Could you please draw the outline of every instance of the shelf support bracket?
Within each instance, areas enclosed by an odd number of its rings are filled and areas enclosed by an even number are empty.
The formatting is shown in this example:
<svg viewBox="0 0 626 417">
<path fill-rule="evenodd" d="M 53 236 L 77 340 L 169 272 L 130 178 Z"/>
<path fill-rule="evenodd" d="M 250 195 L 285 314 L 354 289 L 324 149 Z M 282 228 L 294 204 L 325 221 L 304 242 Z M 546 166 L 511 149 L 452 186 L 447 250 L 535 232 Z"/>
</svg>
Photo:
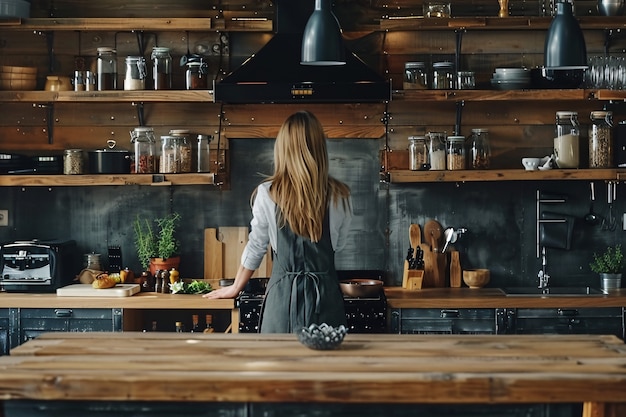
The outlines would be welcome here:
<svg viewBox="0 0 626 417">
<path fill-rule="evenodd" d="M 463 100 L 456 102 L 456 112 L 455 131 L 455 135 L 460 135 L 461 129 L 461 127 L 463 108 L 466 102 Z"/>
<path fill-rule="evenodd" d="M 49 73 L 52 74 L 55 72 L 55 67 L 54 44 L 54 32 L 52 31 L 47 31 L 43 34 L 45 34 L 47 47 L 48 51 L 48 63 Z"/>
<path fill-rule="evenodd" d="M 46 126 L 47 132 L 46 130 L 48 140 L 48 144 L 53 144 L 53 140 L 54 118 L 54 103 L 46 103 L 44 104 L 33 104 L 33 107 L 45 108 L 47 112 L 46 119 Z"/>
<path fill-rule="evenodd" d="M 460 67 L 461 61 L 460 56 L 461 58 L 462 40 L 464 32 L 466 32 L 466 29 L 455 29 L 455 38 L 456 42 L 455 55 L 455 69 L 457 72 L 460 71 Z"/>
<path fill-rule="evenodd" d="M 145 126 L 144 104 L 143 102 L 133 102 L 132 105 L 136 107 L 138 122 L 141 127 Z"/>
<path fill-rule="evenodd" d="M 145 40 L 144 31 L 140 30 L 138 31 L 134 31 L 136 35 L 138 47 L 139 54 L 140 56 L 144 56 L 145 52 Z"/>
</svg>

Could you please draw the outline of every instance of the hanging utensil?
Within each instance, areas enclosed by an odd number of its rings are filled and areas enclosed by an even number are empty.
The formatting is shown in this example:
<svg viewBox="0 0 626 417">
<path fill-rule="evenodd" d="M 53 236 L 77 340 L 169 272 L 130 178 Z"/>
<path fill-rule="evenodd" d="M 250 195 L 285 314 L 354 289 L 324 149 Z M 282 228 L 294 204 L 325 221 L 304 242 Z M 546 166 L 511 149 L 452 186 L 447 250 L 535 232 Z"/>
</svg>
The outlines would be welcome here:
<svg viewBox="0 0 626 417">
<path fill-rule="evenodd" d="M 594 182 L 592 180 L 590 183 L 590 202 L 589 213 L 586 214 L 584 218 L 586 222 L 592 225 L 593 225 L 597 224 L 599 219 L 597 214 L 594 212 L 595 190 Z"/>
</svg>

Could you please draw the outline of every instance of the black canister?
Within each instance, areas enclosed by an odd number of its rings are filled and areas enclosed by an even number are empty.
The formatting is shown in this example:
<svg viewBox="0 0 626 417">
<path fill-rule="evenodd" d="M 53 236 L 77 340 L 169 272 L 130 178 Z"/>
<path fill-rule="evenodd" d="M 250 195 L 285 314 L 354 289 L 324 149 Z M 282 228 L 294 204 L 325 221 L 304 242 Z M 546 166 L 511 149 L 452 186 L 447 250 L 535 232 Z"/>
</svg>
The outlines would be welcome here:
<svg viewBox="0 0 626 417">
<path fill-rule="evenodd" d="M 626 121 L 622 121 L 616 125 L 615 134 L 615 162 L 617 167 L 621 168 L 626 167 Z"/>
</svg>

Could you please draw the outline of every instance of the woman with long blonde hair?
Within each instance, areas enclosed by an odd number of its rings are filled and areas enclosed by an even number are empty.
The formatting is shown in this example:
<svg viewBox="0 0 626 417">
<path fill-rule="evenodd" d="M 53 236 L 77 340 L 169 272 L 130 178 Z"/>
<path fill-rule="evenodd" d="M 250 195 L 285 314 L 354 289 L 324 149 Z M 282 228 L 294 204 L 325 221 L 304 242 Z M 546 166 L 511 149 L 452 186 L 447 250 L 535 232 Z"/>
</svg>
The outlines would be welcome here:
<svg viewBox="0 0 626 417">
<path fill-rule="evenodd" d="M 343 300 L 334 264 L 334 252 L 345 246 L 348 229 L 352 218 L 350 191 L 347 185 L 330 176 L 328 172 L 328 156 L 323 126 L 311 112 L 301 111 L 290 115 L 280 128 L 274 147 L 274 174 L 259 185 L 253 194 L 251 229 L 248 242 L 241 257 L 241 263 L 233 285 L 215 290 L 203 296 L 207 298 L 234 298 L 239 294 L 260 264 L 269 244 L 273 250 L 273 267 L 261 314 L 260 331 L 266 333 L 290 333 L 314 323 L 325 323 L 335 326 L 346 323 Z"/>
</svg>

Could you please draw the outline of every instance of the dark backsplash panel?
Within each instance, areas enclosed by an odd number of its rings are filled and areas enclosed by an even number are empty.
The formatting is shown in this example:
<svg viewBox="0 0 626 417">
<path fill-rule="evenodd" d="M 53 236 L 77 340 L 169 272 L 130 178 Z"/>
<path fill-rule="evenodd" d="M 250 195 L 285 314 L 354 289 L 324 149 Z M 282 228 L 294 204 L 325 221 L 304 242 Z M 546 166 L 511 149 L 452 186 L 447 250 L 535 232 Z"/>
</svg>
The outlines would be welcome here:
<svg viewBox="0 0 626 417">
<path fill-rule="evenodd" d="M 565 285 L 579 284 L 598 285 L 597 279 L 587 266 L 593 252 L 603 250 L 606 245 L 623 241 L 622 214 L 625 210 L 623 185 L 619 185 L 614 210 L 617 225 L 614 232 L 586 224 L 583 219 L 589 208 L 589 181 L 547 181 L 440 183 L 397 185 L 379 183 L 379 152 L 381 140 L 353 140 L 330 140 L 331 173 L 349 184 L 352 190 L 355 217 L 347 248 L 337 254 L 337 268 L 344 270 L 362 269 L 387 271 L 386 285 L 400 285 L 403 261 L 409 246 L 408 231 L 410 223 L 424 224 L 428 219 L 436 219 L 445 227 L 465 227 L 469 231 L 454 245 L 461 253 L 461 263 L 464 268 L 489 267 L 492 275 L 490 287 L 510 285 L 533 285 L 542 260 L 536 258 L 536 190 L 566 195 L 568 203 L 551 205 L 543 209 L 573 216 L 575 221 L 571 250 L 548 249 L 548 271 L 554 284 Z M 96 187 L 0 187 L 1 208 L 10 209 L 10 227 L 0 228 L 0 240 L 70 238 L 76 240 L 82 253 L 96 252 L 106 255 L 108 246 L 121 246 L 122 263 L 137 271 L 141 269 L 133 245 L 132 221 L 137 214 L 161 216 L 175 209 L 182 214 L 182 226 L 179 235 L 183 247 L 181 273 L 185 277 L 203 277 L 203 229 L 209 227 L 250 225 L 249 197 L 256 185 L 272 171 L 273 140 L 233 139 L 231 143 L 232 181 L 230 190 L 221 191 L 209 186 L 150 187 L 146 186 Z M 608 215 L 605 181 L 597 181 L 595 211 L 602 216 Z"/>
</svg>

